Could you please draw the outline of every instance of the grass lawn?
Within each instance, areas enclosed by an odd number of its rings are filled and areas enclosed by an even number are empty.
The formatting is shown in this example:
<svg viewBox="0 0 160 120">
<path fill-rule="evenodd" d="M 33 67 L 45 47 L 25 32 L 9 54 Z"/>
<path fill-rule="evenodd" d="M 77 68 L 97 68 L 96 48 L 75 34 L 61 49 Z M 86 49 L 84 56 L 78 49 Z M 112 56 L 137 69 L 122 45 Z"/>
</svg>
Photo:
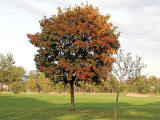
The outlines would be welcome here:
<svg viewBox="0 0 160 120">
<path fill-rule="evenodd" d="M 74 112 L 70 111 L 70 95 L 68 94 L 20 94 L 16 95 L 8 94 L 0 94 L 0 120 L 112 120 L 113 115 L 113 111 L 115 98 L 115 94 L 76 94 L 75 97 L 76 107 L 76 111 Z M 119 120 L 160 120 L 160 97 L 146 97 L 142 98 L 138 97 L 130 97 L 126 96 L 122 93 L 120 96 L 120 103 Z"/>
</svg>

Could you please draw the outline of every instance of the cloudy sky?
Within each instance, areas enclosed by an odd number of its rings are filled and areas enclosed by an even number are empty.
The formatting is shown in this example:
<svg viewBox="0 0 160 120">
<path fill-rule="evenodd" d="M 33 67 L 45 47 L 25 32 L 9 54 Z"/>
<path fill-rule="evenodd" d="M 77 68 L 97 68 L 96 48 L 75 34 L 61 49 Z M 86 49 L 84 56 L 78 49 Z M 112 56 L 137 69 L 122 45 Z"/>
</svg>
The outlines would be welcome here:
<svg viewBox="0 0 160 120">
<path fill-rule="evenodd" d="M 122 48 L 123 48 L 135 55 L 141 56 L 143 61 L 147 66 L 143 74 L 150 75 L 155 75 L 160 78 L 160 29 L 159 31 L 160 25 L 160 0 L 88 0 L 88 3 L 90 3 L 94 6 L 97 6 L 102 14 L 110 14 L 111 16 L 110 21 L 115 25 L 119 27 L 118 30 L 122 33 L 119 39 L 121 43 Z M 27 70 L 35 69 L 34 56 L 36 52 L 36 48 L 33 47 L 28 41 L 26 34 L 29 33 L 35 33 L 40 31 L 39 20 L 41 20 L 43 16 L 51 16 L 52 14 L 56 14 L 57 7 L 65 8 L 70 6 L 74 6 L 76 4 L 80 4 L 81 1 L 85 3 L 87 0 L 0 0 L 0 53 L 4 53 L 11 52 L 14 56 L 15 62 L 16 60 L 16 65 L 21 65 Z"/>
</svg>

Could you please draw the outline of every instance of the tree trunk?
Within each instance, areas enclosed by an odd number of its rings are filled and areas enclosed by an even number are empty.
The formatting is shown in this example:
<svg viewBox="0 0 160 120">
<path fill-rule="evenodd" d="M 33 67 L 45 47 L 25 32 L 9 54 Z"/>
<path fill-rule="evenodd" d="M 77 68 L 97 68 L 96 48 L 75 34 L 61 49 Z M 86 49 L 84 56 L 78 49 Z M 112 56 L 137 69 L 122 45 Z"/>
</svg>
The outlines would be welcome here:
<svg viewBox="0 0 160 120">
<path fill-rule="evenodd" d="M 0 83 L 0 92 L 2 92 L 2 85 L 4 84 Z"/>
<path fill-rule="evenodd" d="M 118 106 L 119 94 L 119 90 L 116 95 L 116 100 L 114 112 L 114 118 L 118 118 Z"/>
<path fill-rule="evenodd" d="M 74 85 L 71 81 L 70 83 L 70 87 L 71 99 L 71 111 L 75 111 L 75 107 L 74 96 Z"/>
<path fill-rule="evenodd" d="M 10 90 L 9 87 L 9 83 L 7 86 L 7 92 L 11 91 Z"/>
</svg>

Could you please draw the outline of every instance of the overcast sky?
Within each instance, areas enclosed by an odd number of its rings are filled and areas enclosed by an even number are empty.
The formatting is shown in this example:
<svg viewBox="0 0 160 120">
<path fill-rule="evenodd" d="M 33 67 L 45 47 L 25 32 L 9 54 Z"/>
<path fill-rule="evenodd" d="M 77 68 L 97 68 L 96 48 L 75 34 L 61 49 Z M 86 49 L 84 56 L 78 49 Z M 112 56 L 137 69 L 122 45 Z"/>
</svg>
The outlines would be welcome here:
<svg viewBox="0 0 160 120">
<path fill-rule="evenodd" d="M 142 57 L 142 61 L 147 65 L 147 67 L 144 72 L 144 74 L 149 75 L 155 75 L 160 78 L 160 0 L 88 0 L 88 3 L 90 3 L 94 6 L 97 6 L 99 9 L 101 14 L 110 14 L 111 16 L 110 21 L 115 25 L 119 27 L 118 30 L 121 34 L 120 38 L 119 38 L 122 48 L 134 54 Z M 26 70 L 30 70 L 35 69 L 34 55 L 36 52 L 36 48 L 29 43 L 26 34 L 29 33 L 35 33 L 40 31 L 39 20 L 41 20 L 43 16 L 50 16 L 55 13 L 56 15 L 57 7 L 67 8 L 65 7 L 73 6 L 76 4 L 80 4 L 81 1 L 86 3 L 86 0 L 0 0 L 0 53 L 4 53 L 11 52 L 14 56 L 15 62 L 16 60 L 16 65 L 22 65 Z"/>
</svg>

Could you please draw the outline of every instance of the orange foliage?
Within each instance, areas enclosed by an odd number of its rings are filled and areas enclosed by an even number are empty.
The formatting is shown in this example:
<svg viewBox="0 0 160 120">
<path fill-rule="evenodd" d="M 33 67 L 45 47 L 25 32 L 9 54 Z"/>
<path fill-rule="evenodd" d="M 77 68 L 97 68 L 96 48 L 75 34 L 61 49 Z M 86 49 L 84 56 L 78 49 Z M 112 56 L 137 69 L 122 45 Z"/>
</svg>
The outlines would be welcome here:
<svg viewBox="0 0 160 120">
<path fill-rule="evenodd" d="M 112 24 L 108 22 L 109 16 L 100 14 L 98 8 L 95 8 L 91 5 L 87 5 L 81 6 L 77 6 L 73 8 L 68 8 L 64 10 L 58 7 L 58 14 L 53 16 L 49 18 L 44 18 L 40 23 L 42 29 L 41 33 L 37 33 L 33 35 L 29 34 L 27 35 L 30 40 L 31 44 L 39 48 L 39 52 L 43 56 L 37 57 L 36 62 L 42 66 L 38 67 L 41 71 L 46 71 L 50 74 L 54 74 L 53 73 L 55 69 L 57 75 L 61 70 L 68 72 L 67 79 L 71 80 L 74 75 L 77 75 L 77 78 L 81 80 L 87 80 L 87 78 L 92 78 L 96 74 L 103 77 L 112 70 L 111 66 L 114 61 L 111 55 L 116 54 L 119 47 L 118 34 L 116 34 Z M 49 64 L 48 56 L 50 52 L 52 59 L 58 60 L 57 66 L 52 60 Z M 61 48 L 64 53 L 59 52 Z M 54 69 L 50 69 L 50 68 L 50 64 Z M 92 55 L 89 50 L 93 51 Z M 63 47 L 65 43 L 66 47 Z M 44 55 L 46 57 L 44 60 Z M 70 53 L 74 53 L 73 55 Z M 54 57 L 52 56 L 54 53 Z M 44 67 L 43 65 L 47 65 Z M 48 65 L 49 67 L 45 67 Z"/>
</svg>

